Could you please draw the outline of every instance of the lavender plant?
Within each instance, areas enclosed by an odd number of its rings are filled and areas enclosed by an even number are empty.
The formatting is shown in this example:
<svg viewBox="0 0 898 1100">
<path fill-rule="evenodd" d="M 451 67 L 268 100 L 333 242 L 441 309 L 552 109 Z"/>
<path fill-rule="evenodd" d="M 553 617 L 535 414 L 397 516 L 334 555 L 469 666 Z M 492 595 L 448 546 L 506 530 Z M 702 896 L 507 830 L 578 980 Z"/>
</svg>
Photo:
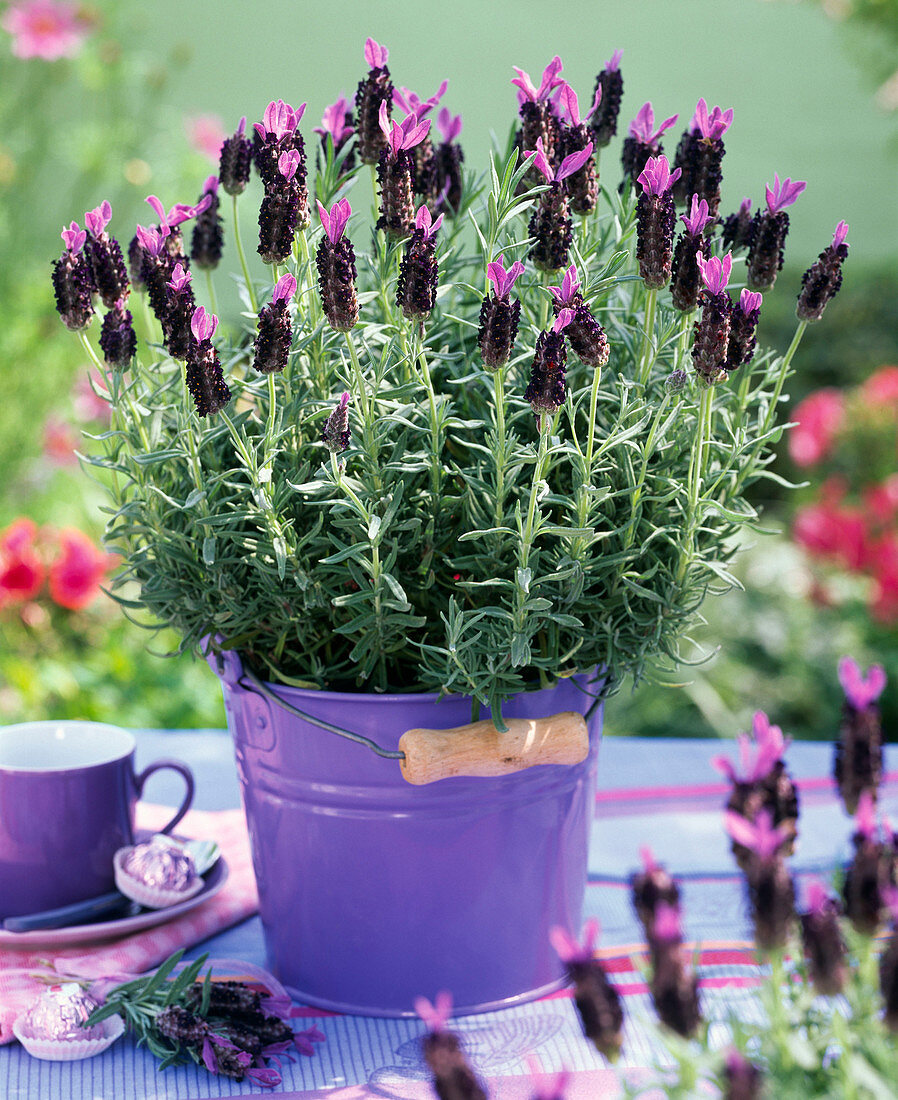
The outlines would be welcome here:
<svg viewBox="0 0 898 1100">
<path fill-rule="evenodd" d="M 504 699 L 598 667 L 607 693 L 626 673 L 640 679 L 655 661 L 678 662 L 680 641 L 707 593 L 729 588 L 733 532 L 758 520 L 745 491 L 765 476 L 782 429 L 776 416 L 803 322 L 786 357 L 754 350 L 758 294 L 734 309 L 726 284 L 745 270 L 721 246 L 716 204 L 723 133 L 733 116 L 700 102 L 682 177 L 663 157 L 654 118 L 651 103 L 641 107 L 625 145 L 623 188 L 598 183 L 598 152 L 616 130 L 623 86 L 618 51 L 598 76 L 592 109 L 584 117 L 555 57 L 537 86 L 519 69 L 520 126 L 505 150 L 493 149 L 486 174 L 462 173 L 461 120 L 441 112 L 442 143 L 431 143 L 429 117 L 446 87 L 428 101 L 393 87 L 386 48 L 369 39 L 354 108 L 338 100 L 323 119 L 317 174 L 309 184 L 299 110 L 275 100 L 248 139 L 245 118 L 222 147 L 220 186 L 232 199 L 232 227 L 221 225 L 216 180 L 206 180 L 197 206 L 154 207 L 157 223 L 139 228 L 130 248 L 131 280 L 144 298 L 136 316 L 149 337 L 125 364 L 128 286 L 115 262 L 102 290 L 119 338 L 104 364 L 84 331 L 93 314 L 82 231 L 73 222 L 54 276 L 60 312 L 105 370 L 113 413 L 113 429 L 96 440 L 88 461 L 107 475 L 112 501 L 106 539 L 123 557 L 115 591 L 126 610 L 140 606 L 180 632 L 182 650 L 237 649 L 256 672 L 277 682 L 324 689 L 464 693 L 490 706 L 499 722 Z M 775 277 L 787 220 L 781 209 L 803 185 L 777 182 L 770 207 L 747 238 L 753 285 L 767 287 Z M 215 327 L 213 267 L 234 247 L 245 309 L 237 323 Z M 260 205 L 258 253 L 270 274 L 250 270 L 236 218 L 238 200 Z M 104 207 L 87 253 L 115 257 Z M 686 205 L 684 246 L 674 246 L 677 194 Z M 190 283 L 191 261 L 207 273 L 206 298 Z M 192 257 L 186 255 L 182 223 L 196 217 Z M 708 154 L 700 144 L 706 129 L 717 144 Z M 678 296 L 668 300 L 673 262 Z M 248 183 L 251 158 L 262 183 Z M 310 190 L 320 215 L 310 224 Z"/>
</svg>

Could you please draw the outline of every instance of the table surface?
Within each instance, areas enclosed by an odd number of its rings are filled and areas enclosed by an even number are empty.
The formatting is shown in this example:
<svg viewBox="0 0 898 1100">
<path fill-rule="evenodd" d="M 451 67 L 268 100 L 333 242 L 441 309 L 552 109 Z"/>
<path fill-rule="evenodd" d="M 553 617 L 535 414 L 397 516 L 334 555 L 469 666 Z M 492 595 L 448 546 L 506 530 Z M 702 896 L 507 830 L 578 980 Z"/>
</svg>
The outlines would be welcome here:
<svg viewBox="0 0 898 1100">
<path fill-rule="evenodd" d="M 601 919 L 603 949 L 620 948 L 612 979 L 626 997 L 625 1065 L 644 1066 L 656 1061 L 647 1021 L 652 1014 L 641 975 L 630 960 L 630 948 L 641 939 L 630 905 L 627 881 L 647 844 L 681 881 L 685 935 L 702 946 L 700 969 L 704 1012 L 726 1039 L 721 1018 L 730 1007 L 750 1015 L 758 971 L 747 948 L 750 934 L 742 900 L 742 889 L 720 821 L 727 788 L 708 761 L 722 751 L 735 758 L 734 742 L 607 737 L 601 746 L 596 816 L 591 839 L 586 915 Z M 284 1082 L 274 1094 L 352 1100 L 373 1097 L 415 1100 L 432 1096 L 418 1050 L 422 1026 L 418 1022 L 317 1014 L 312 1019 L 327 1035 L 314 1056 L 283 1065 Z M 583 1040 L 573 1004 L 565 995 L 457 1021 L 472 1061 L 499 1100 L 523 1100 L 530 1095 L 525 1055 L 536 1051 L 546 1071 L 567 1067 L 574 1072 L 568 1100 L 614 1094 L 601 1059 Z M 5 1100 L 117 1100 L 128 1097 L 179 1100 L 258 1094 L 260 1087 L 212 1076 L 192 1065 L 157 1074 L 154 1059 L 125 1038 L 104 1056 L 81 1063 L 47 1064 L 30 1059 L 17 1044 L 0 1049 L 0 1096 Z M 847 856 L 851 824 L 831 790 L 832 745 L 806 742 L 790 745 L 786 762 L 801 791 L 800 842 L 791 866 L 800 886 L 816 873 L 826 875 Z M 138 767 L 167 755 L 190 763 L 198 780 L 194 807 L 209 811 L 239 806 L 239 788 L 230 739 L 225 731 L 138 731 Z M 187 952 L 265 964 L 261 923 L 256 916 Z M 883 812 L 898 816 L 898 747 L 887 746 Z M 148 781 L 146 800 L 177 805 L 181 796 L 179 780 L 162 771 Z"/>
</svg>

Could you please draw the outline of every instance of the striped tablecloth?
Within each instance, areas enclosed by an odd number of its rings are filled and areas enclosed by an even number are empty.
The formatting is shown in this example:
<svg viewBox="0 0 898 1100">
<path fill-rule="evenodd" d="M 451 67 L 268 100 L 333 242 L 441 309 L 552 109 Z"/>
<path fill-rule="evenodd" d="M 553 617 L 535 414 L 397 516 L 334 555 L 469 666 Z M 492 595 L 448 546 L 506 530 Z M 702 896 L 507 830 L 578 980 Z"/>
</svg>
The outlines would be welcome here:
<svg viewBox="0 0 898 1100">
<path fill-rule="evenodd" d="M 639 934 L 629 903 L 627 880 L 639 861 L 639 849 L 647 843 L 681 882 L 686 937 L 698 947 L 703 1009 L 725 1044 L 724 1017 L 735 1006 L 743 1018 L 753 1015 L 758 972 L 751 950 L 741 887 L 719 822 L 727 788 L 707 762 L 714 754 L 735 750 L 734 744 L 703 740 L 654 740 L 608 736 L 601 748 L 596 813 L 592 836 L 586 913 L 602 923 L 601 952 L 624 999 L 627 1016 L 622 1072 L 637 1072 L 660 1057 L 647 1023 L 653 1015 L 638 962 Z M 327 1036 L 313 1057 L 285 1063 L 278 1095 L 335 1100 L 431 1100 L 432 1094 L 418 1048 L 423 1026 L 413 1021 L 339 1016 L 308 1008 L 305 1013 Z M 546 1071 L 567 1067 L 574 1072 L 568 1100 L 615 1096 L 617 1079 L 583 1040 L 570 996 L 561 993 L 529 1005 L 457 1021 L 471 1060 L 498 1100 L 530 1100 L 526 1054 L 535 1053 Z M 17 1044 L 0 1049 L 0 1096 L 5 1100 L 107 1100 L 136 1097 L 152 1100 L 180 1100 L 258 1094 L 258 1086 L 213 1077 L 191 1065 L 157 1074 L 153 1059 L 126 1039 L 102 1057 L 83 1063 L 52 1065 L 31 1060 Z M 799 743 L 790 747 L 787 758 L 801 794 L 800 844 L 791 865 L 801 885 L 814 875 L 826 876 L 848 854 L 850 823 L 836 799 L 829 776 L 833 748 L 827 743 Z M 229 739 L 221 731 L 139 732 L 138 757 L 177 756 L 193 764 L 198 772 L 198 807 L 209 811 L 236 806 L 239 797 Z M 252 916 L 189 951 L 194 957 L 201 952 L 265 965 L 260 921 Z M 888 747 L 883 812 L 898 820 L 898 752 Z M 176 803 L 179 795 L 174 781 L 170 793 L 161 777 L 149 795 L 157 802 Z"/>
</svg>

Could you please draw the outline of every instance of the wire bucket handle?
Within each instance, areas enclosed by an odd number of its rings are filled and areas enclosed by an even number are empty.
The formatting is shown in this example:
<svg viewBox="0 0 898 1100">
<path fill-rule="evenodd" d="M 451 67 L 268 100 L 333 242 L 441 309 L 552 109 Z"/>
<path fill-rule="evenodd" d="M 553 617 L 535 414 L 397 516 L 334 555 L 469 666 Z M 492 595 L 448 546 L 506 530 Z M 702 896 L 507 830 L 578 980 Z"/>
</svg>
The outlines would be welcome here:
<svg viewBox="0 0 898 1100">
<path fill-rule="evenodd" d="M 602 700 L 600 696 L 595 698 L 585 717 L 577 712 L 568 711 L 537 719 L 506 719 L 507 730 L 500 733 L 490 718 L 447 730 L 411 729 L 401 735 L 398 751 L 386 749 L 368 737 L 335 725 L 304 711 L 283 699 L 251 671 L 243 666 L 237 654 L 229 652 L 209 654 L 217 674 L 227 684 L 255 692 L 308 723 L 365 746 L 380 757 L 399 761 L 403 777 L 411 784 L 422 785 L 450 777 L 489 777 L 510 774 L 536 765 L 581 763 L 589 753 L 587 720 Z"/>
</svg>

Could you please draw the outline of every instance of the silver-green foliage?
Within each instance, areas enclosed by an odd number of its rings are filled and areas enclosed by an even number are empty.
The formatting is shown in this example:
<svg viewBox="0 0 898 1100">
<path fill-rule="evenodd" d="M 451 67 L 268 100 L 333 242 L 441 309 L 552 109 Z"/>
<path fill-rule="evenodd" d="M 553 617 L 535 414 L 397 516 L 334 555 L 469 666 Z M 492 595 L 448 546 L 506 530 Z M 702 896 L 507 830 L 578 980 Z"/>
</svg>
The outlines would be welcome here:
<svg viewBox="0 0 898 1100">
<path fill-rule="evenodd" d="M 210 634 L 274 681 L 332 689 L 437 690 L 474 695 L 495 708 L 511 695 L 599 665 L 611 686 L 628 672 L 639 678 L 658 657 L 677 662 L 679 642 L 708 592 L 729 588 L 727 536 L 757 518 L 744 493 L 766 470 L 783 427 L 775 422 L 788 362 L 765 352 L 713 390 L 691 381 L 677 394 L 664 385 L 674 366 L 687 366 L 693 318 L 673 311 L 664 292 L 653 311 L 635 268 L 634 196 L 603 189 L 598 215 L 576 221 L 573 252 L 585 299 L 608 333 L 612 358 L 601 372 L 568 355 L 567 402 L 541 432 L 523 396 L 537 335 L 551 317 L 547 277 L 529 267 L 513 290 L 523 305 L 514 358 L 495 375 L 483 368 L 476 339 L 488 261 L 526 259 L 528 215 L 540 188 L 515 196 L 523 175 L 512 152 L 479 183 L 467 179 L 463 210 L 439 230 L 440 285 L 437 306 L 423 328 L 403 317 L 394 303 L 400 245 L 389 244 L 356 214 L 348 231 L 373 246 L 358 258 L 361 320 L 348 337 L 331 330 L 321 312 L 313 259 L 321 231 L 317 223 L 294 248 L 296 338 L 286 371 L 266 379 L 251 368 L 255 316 L 249 307 L 236 331 L 215 336 L 233 398 L 227 412 L 203 421 L 193 413 L 179 365 L 151 346 L 129 373 L 109 373 L 113 428 L 98 440 L 89 461 L 110 471 L 109 544 L 124 556 L 117 586 L 137 580 L 140 596 L 122 603 L 145 608 L 181 633 L 184 649 L 199 649 Z M 342 390 L 351 391 L 351 445 L 335 462 L 319 439 L 324 421 Z M 326 205 L 338 194 L 338 165 L 330 156 L 316 183 Z M 369 192 L 366 175 L 351 181 L 349 195 L 359 208 Z"/>
</svg>

